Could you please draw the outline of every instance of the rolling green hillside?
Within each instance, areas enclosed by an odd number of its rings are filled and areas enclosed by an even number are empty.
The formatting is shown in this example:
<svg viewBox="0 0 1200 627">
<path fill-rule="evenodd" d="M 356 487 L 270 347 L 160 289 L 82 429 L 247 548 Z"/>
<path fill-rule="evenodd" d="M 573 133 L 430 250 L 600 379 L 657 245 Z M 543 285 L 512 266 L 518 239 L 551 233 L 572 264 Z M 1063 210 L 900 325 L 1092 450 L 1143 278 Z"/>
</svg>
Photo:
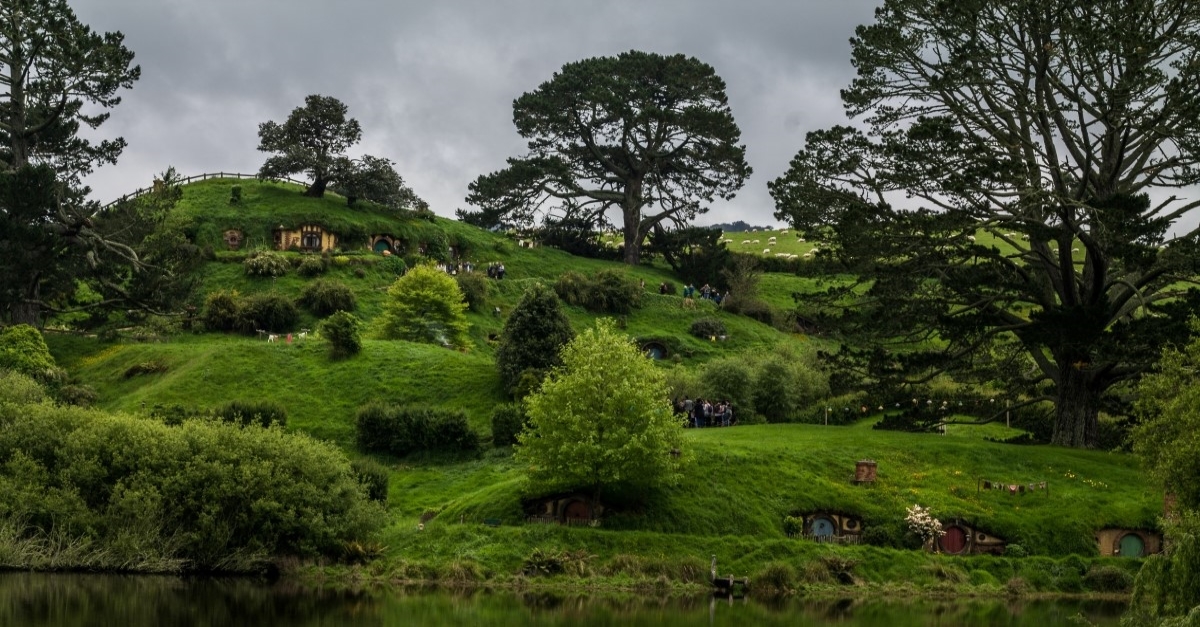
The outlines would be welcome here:
<svg viewBox="0 0 1200 627">
<path fill-rule="evenodd" d="M 395 554 L 430 560 L 469 558 L 506 569 L 546 538 L 567 546 L 575 539 L 604 554 L 707 550 L 711 542 L 725 547 L 760 542 L 763 549 L 736 555 L 726 548 L 712 550 L 746 568 L 769 560 L 778 547 L 803 544 L 783 535 L 785 515 L 822 510 L 854 514 L 889 536 L 902 536 L 903 509 L 919 502 L 944 519 L 958 517 L 1040 554 L 1095 553 L 1092 532 L 1106 526 L 1153 528 L 1162 498 L 1146 490 L 1134 459 L 1124 455 L 1043 447 L 1020 447 L 984 441 L 983 436 L 1006 437 L 1017 433 L 997 426 L 954 428 L 945 436 L 874 431 L 869 419 L 852 426 L 764 425 L 688 432 L 695 458 L 682 485 L 634 505 L 615 508 L 601 531 L 520 527 L 525 484 L 506 449 L 488 449 L 479 459 L 384 459 L 393 468 L 390 508 L 394 521 L 382 538 Z M 616 263 L 575 257 L 553 248 L 519 248 L 513 238 L 449 220 L 387 213 L 371 207 L 349 208 L 336 195 L 320 200 L 301 197 L 298 186 L 255 181 L 211 180 L 188 185 L 173 219 L 199 244 L 214 247 L 213 260 L 202 268 L 203 293 L 232 289 L 244 293 L 273 291 L 295 299 L 309 280 L 293 271 L 277 279 L 247 277 L 241 264 L 248 250 L 268 244 L 274 227 L 320 224 L 341 234 L 345 249 L 334 253 L 325 277 L 350 285 L 359 300 L 357 314 L 370 323 L 379 313 L 394 275 L 380 270 L 380 256 L 367 250 L 366 237 L 379 232 L 403 238 L 409 244 L 446 242 L 479 266 L 501 260 L 507 267 L 507 279 L 492 282 L 486 307 L 469 315 L 473 348 L 464 352 L 408 342 L 367 339 L 362 354 L 344 361 L 330 361 L 320 338 L 270 343 L 261 337 L 191 331 L 141 334 L 146 341 L 107 341 L 66 331 L 47 334 L 56 358 L 75 380 L 94 386 L 103 408 L 144 414 L 158 404 L 210 409 L 231 400 L 273 400 L 288 409 L 288 428 L 337 442 L 354 457 L 354 410 L 365 403 L 426 404 L 465 410 L 474 429 L 486 435 L 493 406 L 506 401 L 493 364 L 494 338 L 524 290 L 535 282 L 551 283 L 566 270 L 588 273 L 613 267 L 645 281 L 644 305 L 622 320 L 626 332 L 643 343 L 653 341 L 669 349 L 662 366 L 690 371 L 719 356 L 751 357 L 783 345 L 802 357 L 832 345 L 826 340 L 788 333 L 699 301 L 695 309 L 684 308 L 681 297 L 657 294 L 660 281 L 677 281 L 667 268 L 656 265 L 627 268 Z M 815 279 L 768 272 L 761 281 L 762 298 L 780 310 L 792 307 L 792 293 L 814 290 Z M 975 491 L 980 479 L 1024 484 L 1047 481 L 1051 491 L 1021 496 Z M 728 340 L 716 342 L 689 335 L 692 321 L 715 316 L 728 327 Z M 877 459 L 880 481 L 873 487 L 854 486 L 848 480 L 856 459 Z M 233 227 L 245 231 L 247 247 L 226 251 L 220 234 Z M 565 309 L 576 330 L 590 325 L 598 316 L 568 305 Z M 813 244 L 775 233 L 782 251 L 807 251 Z M 132 366 L 159 364 L 158 373 L 126 376 Z M 414 531 L 421 516 L 435 515 L 426 534 Z M 242 186 L 242 204 L 229 205 L 230 187 Z M 296 328 L 316 328 L 317 319 L 306 313 Z M 503 521 L 501 529 L 479 529 L 484 518 Z M 737 251 L 742 240 L 767 234 L 731 234 Z"/>
</svg>

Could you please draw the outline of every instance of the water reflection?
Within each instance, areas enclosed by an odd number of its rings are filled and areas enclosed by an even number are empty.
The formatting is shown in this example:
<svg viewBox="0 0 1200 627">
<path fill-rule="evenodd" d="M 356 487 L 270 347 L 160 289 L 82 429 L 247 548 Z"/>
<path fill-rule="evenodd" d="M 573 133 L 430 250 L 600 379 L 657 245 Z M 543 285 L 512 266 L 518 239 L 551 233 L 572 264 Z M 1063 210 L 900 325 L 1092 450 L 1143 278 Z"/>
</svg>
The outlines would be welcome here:
<svg viewBox="0 0 1200 627">
<path fill-rule="evenodd" d="M 885 600 L 786 601 L 770 603 L 700 597 L 665 599 L 634 595 L 587 596 L 541 591 L 517 593 L 480 590 L 455 591 L 387 590 L 356 592 L 311 589 L 240 579 L 185 579 L 166 577 L 0 573 L 0 625 L 35 627 L 159 627 L 206 627 L 277 626 L 318 627 L 416 625 L 672 626 L 697 625 L 777 625 L 869 627 L 942 626 L 1049 626 L 1070 624 L 1076 614 L 1099 626 L 1118 625 L 1122 603 L 982 600 L 890 602 Z"/>
</svg>

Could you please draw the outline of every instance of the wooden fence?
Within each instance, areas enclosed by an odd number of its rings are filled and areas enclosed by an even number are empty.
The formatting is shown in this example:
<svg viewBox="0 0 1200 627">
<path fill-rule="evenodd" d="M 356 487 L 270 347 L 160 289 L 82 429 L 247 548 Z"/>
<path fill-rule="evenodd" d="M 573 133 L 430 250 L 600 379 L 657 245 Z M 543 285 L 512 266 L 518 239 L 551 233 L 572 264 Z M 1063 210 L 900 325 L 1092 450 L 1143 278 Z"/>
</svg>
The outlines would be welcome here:
<svg viewBox="0 0 1200 627">
<path fill-rule="evenodd" d="M 258 174 L 251 174 L 223 172 L 207 173 L 190 176 L 176 180 L 177 184 L 182 185 L 197 181 L 212 179 L 259 179 Z M 107 209 L 118 204 L 135 199 L 154 190 L 153 185 L 125 195 L 103 206 L 102 209 Z M 308 187 L 309 183 L 293 179 L 289 177 L 269 177 L 264 180 L 290 183 Z"/>
</svg>

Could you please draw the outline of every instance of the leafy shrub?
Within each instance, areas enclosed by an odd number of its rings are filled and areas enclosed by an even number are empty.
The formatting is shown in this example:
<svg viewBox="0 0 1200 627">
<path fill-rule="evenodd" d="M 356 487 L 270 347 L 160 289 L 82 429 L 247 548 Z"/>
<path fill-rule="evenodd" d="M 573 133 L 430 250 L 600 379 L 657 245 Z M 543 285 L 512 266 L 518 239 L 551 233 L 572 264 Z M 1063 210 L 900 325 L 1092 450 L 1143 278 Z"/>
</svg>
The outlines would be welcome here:
<svg viewBox="0 0 1200 627">
<path fill-rule="evenodd" d="M 662 283 L 665 288 L 664 293 L 667 295 L 674 295 L 678 294 L 678 286 L 674 283 L 670 281 L 663 281 Z"/>
<path fill-rule="evenodd" d="M 321 335 L 330 342 L 330 353 L 333 358 L 338 359 L 350 357 L 360 352 L 362 347 L 361 334 L 361 323 L 357 317 L 346 311 L 338 311 L 322 322 L 320 329 Z"/>
<path fill-rule="evenodd" d="M 1011 543 L 1006 545 L 1004 554 L 1009 557 L 1020 558 L 1026 557 L 1030 554 L 1023 545 L 1015 543 Z"/>
<path fill-rule="evenodd" d="M 803 532 L 804 523 L 803 518 L 792 516 L 785 516 L 783 523 L 783 528 L 786 535 L 793 537 L 800 536 Z"/>
<path fill-rule="evenodd" d="M 775 318 L 774 312 L 768 304 L 759 300 L 751 300 L 742 304 L 740 308 L 740 314 L 768 325 L 773 325 Z"/>
<path fill-rule="evenodd" d="M 753 374 L 749 367 L 739 358 L 730 357 L 711 361 L 704 368 L 701 375 L 705 398 L 726 399 L 732 402 L 739 421 L 744 423 L 753 411 Z"/>
<path fill-rule="evenodd" d="M 483 274 L 472 272 L 464 272 L 456 276 L 457 283 L 470 310 L 476 312 L 482 312 L 486 305 L 491 289 L 491 283 Z"/>
<path fill-rule="evenodd" d="M 249 276 L 266 277 L 278 277 L 286 274 L 290 265 L 285 256 L 279 253 L 268 251 L 257 251 L 249 254 L 243 263 L 245 273 Z"/>
<path fill-rule="evenodd" d="M 260 329 L 272 332 L 286 332 L 294 328 L 298 321 L 299 315 L 294 303 L 284 295 L 276 293 L 257 293 L 245 299 L 240 314 L 242 330 L 249 332 Z"/>
<path fill-rule="evenodd" d="M 383 257 L 377 262 L 376 267 L 379 273 L 391 278 L 399 277 L 407 271 L 409 264 L 402 258 L 396 255 L 388 255 Z"/>
<path fill-rule="evenodd" d="M 564 272 L 555 283 L 554 290 L 562 300 L 570 304 L 580 306 L 592 312 L 625 315 L 639 306 L 643 292 L 638 282 L 625 274 L 614 270 L 601 270 L 591 277 L 572 271 Z"/>
<path fill-rule="evenodd" d="M 325 257 L 318 255 L 305 255 L 300 262 L 297 271 L 301 276 L 308 277 L 314 277 L 324 274 L 328 269 L 328 261 Z"/>
<path fill-rule="evenodd" d="M 525 425 L 525 417 L 522 407 L 518 404 L 502 404 L 495 407 L 491 416 L 492 434 L 493 445 L 497 447 L 514 445 L 517 441 L 517 435 Z"/>
<path fill-rule="evenodd" d="M 64 371 L 57 367 L 41 333 L 33 326 L 21 324 L 3 329 L 0 333 L 0 370 L 12 370 L 29 376 L 43 384 L 56 385 L 62 382 L 65 377 Z"/>
<path fill-rule="evenodd" d="M 234 400 L 215 409 L 213 413 L 214 417 L 224 422 L 244 426 L 256 425 L 263 427 L 269 427 L 273 425 L 284 427 L 287 423 L 287 413 L 285 407 L 270 401 L 246 401 Z"/>
<path fill-rule="evenodd" d="M 462 293 L 454 279 L 445 273 L 429 265 L 422 265 L 413 268 L 403 276 L 396 280 L 388 290 L 388 299 L 384 304 L 380 324 L 382 336 L 386 339 L 398 339 L 416 342 L 432 343 L 464 350 L 470 346 L 468 332 L 470 325 L 465 316 L 466 305 Z"/>
<path fill-rule="evenodd" d="M 993 574 L 985 570 L 976 569 L 969 572 L 969 580 L 972 586 L 980 586 L 995 587 L 999 586 L 999 581 Z"/>
<path fill-rule="evenodd" d="M 338 281 L 318 279 L 309 283 L 304 287 L 298 300 L 299 304 L 307 309 L 317 316 L 322 317 L 328 316 L 338 311 L 354 311 L 357 305 L 354 293 L 349 287 Z"/>
<path fill-rule="evenodd" d="M 464 412 L 420 407 L 395 407 L 379 404 L 371 404 L 360 409 L 357 418 L 357 441 L 360 448 L 367 451 L 383 452 L 400 456 L 419 451 L 475 452 L 480 446 L 479 438 L 470 428 Z"/>
<path fill-rule="evenodd" d="M 551 290 L 540 284 L 536 284 L 527 289 L 506 320 L 496 352 L 496 363 L 502 383 L 509 392 L 519 397 L 540 385 L 544 372 L 561 363 L 559 356 L 561 348 L 575 336 L 570 324 L 560 305 L 559 300 Z M 536 379 L 523 386 L 522 380 L 531 372 Z"/>
<path fill-rule="evenodd" d="M 1134 578 L 1132 574 L 1121 568 L 1109 565 L 1093 565 L 1084 576 L 1083 581 L 1088 589 L 1099 592 L 1120 593 L 1128 592 L 1133 588 Z"/>
<path fill-rule="evenodd" d="M 706 340 L 715 337 L 726 336 L 727 332 L 726 328 L 722 321 L 714 318 L 700 318 L 693 321 L 689 330 L 690 334 L 696 337 Z"/>
<path fill-rule="evenodd" d="M 7 403 L 18 405 L 38 403 L 48 399 L 46 392 L 42 385 L 30 376 L 20 372 L 10 370 L 0 369 L 0 405 Z"/>
<path fill-rule="evenodd" d="M 359 458 L 351 461 L 351 467 L 359 482 L 364 488 L 370 500 L 382 503 L 386 503 L 388 499 L 388 491 L 390 479 L 390 472 L 386 466 L 370 458 Z"/>
<path fill-rule="evenodd" d="M 242 198 L 242 187 L 239 185 L 232 185 L 231 188 L 231 194 L 229 202 L 230 205 L 237 205 L 241 204 Z"/>
<path fill-rule="evenodd" d="M 176 570 L 261 569 L 273 555 L 337 554 L 343 542 L 367 536 L 384 518 L 383 508 L 370 502 L 352 475 L 346 456 L 334 445 L 278 429 L 245 429 L 214 421 L 188 420 L 175 427 L 147 419 L 73 407 L 38 404 L 15 409 L 0 405 L 0 457 L 9 462 L 0 469 L 0 492 L 16 497 L 7 501 L 6 518 L 22 521 L 32 540 L 35 533 L 61 539 L 65 544 L 87 543 L 91 568 Z"/>
<path fill-rule="evenodd" d="M 212 292 L 207 295 L 201 316 L 201 320 L 206 328 L 212 331 L 218 331 L 227 332 L 240 330 L 241 320 L 242 299 L 238 292 L 221 290 Z"/>
<path fill-rule="evenodd" d="M 522 574 L 530 577 L 563 574 L 584 577 L 591 573 L 590 563 L 596 556 L 589 553 L 584 549 L 573 551 L 544 551 L 539 547 L 534 549 L 524 562 L 521 570 Z"/>
<path fill-rule="evenodd" d="M 774 356 L 761 363 L 755 375 L 754 392 L 754 406 L 756 411 L 765 417 L 768 422 L 788 422 L 793 421 L 797 406 L 794 367 L 780 357 Z"/>
</svg>

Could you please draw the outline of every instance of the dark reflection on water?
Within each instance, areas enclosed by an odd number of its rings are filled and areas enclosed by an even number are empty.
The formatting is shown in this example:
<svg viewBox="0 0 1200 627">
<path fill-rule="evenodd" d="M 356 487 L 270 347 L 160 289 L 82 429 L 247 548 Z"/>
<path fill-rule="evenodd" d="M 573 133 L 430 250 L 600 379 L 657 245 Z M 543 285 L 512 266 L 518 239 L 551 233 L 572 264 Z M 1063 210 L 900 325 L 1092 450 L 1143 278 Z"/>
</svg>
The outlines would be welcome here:
<svg viewBox="0 0 1200 627">
<path fill-rule="evenodd" d="M 205 627 L 278 626 L 317 627 L 419 625 L 507 626 L 511 625 L 582 626 L 784 625 L 866 627 L 965 626 L 1045 627 L 1074 624 L 1071 619 L 1079 614 L 1097 626 L 1117 626 L 1124 604 L 1103 602 L 972 600 L 959 601 L 851 600 L 821 601 L 788 600 L 774 603 L 706 598 L 660 599 L 642 596 L 584 596 L 547 592 L 379 590 L 364 592 L 319 590 L 240 579 L 185 579 L 166 577 L 0 573 L 0 626 L 43 627 Z"/>
</svg>

